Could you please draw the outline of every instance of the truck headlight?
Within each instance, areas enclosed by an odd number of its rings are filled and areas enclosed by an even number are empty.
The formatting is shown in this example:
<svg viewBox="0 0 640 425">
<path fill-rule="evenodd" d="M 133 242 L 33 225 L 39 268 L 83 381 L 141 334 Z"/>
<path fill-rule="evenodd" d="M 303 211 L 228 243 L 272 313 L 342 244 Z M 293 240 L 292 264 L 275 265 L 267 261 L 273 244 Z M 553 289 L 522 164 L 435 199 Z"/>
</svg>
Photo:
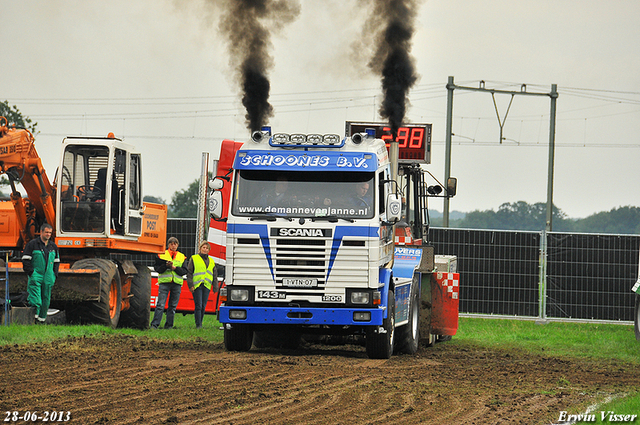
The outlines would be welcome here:
<svg viewBox="0 0 640 425">
<path fill-rule="evenodd" d="M 245 302 L 249 300 L 249 290 L 247 289 L 234 288 L 230 290 L 229 299 L 234 302 Z"/>
<path fill-rule="evenodd" d="M 370 300 L 370 293 L 368 292 L 361 292 L 353 291 L 355 292 L 351 292 L 350 300 L 352 304 L 369 304 Z"/>
</svg>

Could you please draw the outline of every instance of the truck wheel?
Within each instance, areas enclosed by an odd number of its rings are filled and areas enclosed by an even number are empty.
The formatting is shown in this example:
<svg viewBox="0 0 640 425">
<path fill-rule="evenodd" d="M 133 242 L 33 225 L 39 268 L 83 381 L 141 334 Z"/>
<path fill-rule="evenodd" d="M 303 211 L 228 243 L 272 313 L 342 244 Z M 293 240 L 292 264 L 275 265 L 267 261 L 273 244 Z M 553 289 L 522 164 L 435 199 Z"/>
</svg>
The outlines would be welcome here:
<svg viewBox="0 0 640 425">
<path fill-rule="evenodd" d="M 382 327 L 371 327 L 367 329 L 366 340 L 366 351 L 369 358 L 376 359 L 389 359 L 393 353 L 395 326 L 395 298 L 393 290 L 389 290 L 387 306 L 388 310 L 387 318 L 383 320 Z"/>
<path fill-rule="evenodd" d="M 635 303 L 634 316 L 634 327 L 636 339 L 638 341 L 640 341 L 640 295 L 636 295 Z"/>
<path fill-rule="evenodd" d="M 419 317 L 420 303 L 418 289 L 418 280 L 416 276 L 414 276 L 411 289 L 410 302 L 410 308 L 409 312 L 408 323 L 398 329 L 398 335 L 397 339 L 399 351 L 408 354 L 415 354 L 418 350 L 420 337 L 419 330 Z"/>
<path fill-rule="evenodd" d="M 133 263 L 138 272 L 132 279 L 130 296 L 132 295 L 129 301 L 130 305 L 129 309 L 121 312 L 120 320 L 118 326 L 139 329 L 149 329 L 150 313 L 151 274 L 148 267 L 139 263 Z"/>
<path fill-rule="evenodd" d="M 224 344 L 227 351 L 248 351 L 251 349 L 253 338 L 253 330 L 250 325 L 240 324 L 225 324 L 224 335 Z"/>
<path fill-rule="evenodd" d="M 121 309 L 121 287 L 120 278 L 117 267 L 114 263 L 105 259 L 91 258 L 77 261 L 72 265 L 71 269 L 96 269 L 100 270 L 100 300 L 82 302 L 72 307 L 68 313 L 70 320 L 82 323 L 94 323 L 103 324 L 115 328 L 119 321 Z"/>
</svg>

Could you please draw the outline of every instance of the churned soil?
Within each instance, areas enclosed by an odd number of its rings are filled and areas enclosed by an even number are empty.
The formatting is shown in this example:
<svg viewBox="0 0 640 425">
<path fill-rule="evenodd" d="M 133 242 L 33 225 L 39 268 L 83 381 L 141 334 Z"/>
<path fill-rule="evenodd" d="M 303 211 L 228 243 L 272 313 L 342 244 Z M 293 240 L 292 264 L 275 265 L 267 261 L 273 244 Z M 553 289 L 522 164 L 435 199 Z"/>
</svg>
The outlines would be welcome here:
<svg viewBox="0 0 640 425">
<path fill-rule="evenodd" d="M 11 417 L 5 412 L 70 412 L 69 423 L 94 424 L 341 424 L 378 423 L 435 424 L 547 424 L 557 422 L 561 411 L 580 413 L 610 397 L 635 390 L 640 378 L 640 370 L 632 365 L 538 356 L 517 351 L 489 350 L 453 341 L 440 343 L 430 348 L 421 348 L 416 355 L 397 355 L 388 360 L 369 360 L 363 347 L 355 345 L 329 346 L 305 344 L 298 350 L 253 349 L 247 353 L 226 352 L 222 344 L 200 340 L 188 342 L 167 341 L 122 335 L 111 335 L 97 338 L 70 338 L 45 344 L 0 347 L 0 421 Z"/>
</svg>

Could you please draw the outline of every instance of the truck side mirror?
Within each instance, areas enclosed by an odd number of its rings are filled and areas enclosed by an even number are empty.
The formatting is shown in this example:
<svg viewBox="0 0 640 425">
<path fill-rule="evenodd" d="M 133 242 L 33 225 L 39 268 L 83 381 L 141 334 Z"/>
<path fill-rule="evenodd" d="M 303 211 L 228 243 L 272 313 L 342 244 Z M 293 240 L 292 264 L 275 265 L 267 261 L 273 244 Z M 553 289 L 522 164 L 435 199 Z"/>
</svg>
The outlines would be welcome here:
<svg viewBox="0 0 640 425">
<path fill-rule="evenodd" d="M 214 179 L 209 181 L 209 188 L 214 190 L 218 190 L 222 188 L 224 184 L 225 183 L 221 180 L 217 178 Z"/>
<path fill-rule="evenodd" d="M 215 190 L 210 193 L 208 202 L 209 212 L 211 216 L 215 219 L 221 219 L 223 210 L 223 205 L 222 192 Z"/>
<path fill-rule="evenodd" d="M 457 188 L 457 178 L 453 177 L 449 177 L 447 180 L 447 197 L 451 197 L 455 196 Z"/>
<path fill-rule="evenodd" d="M 401 217 L 402 205 L 400 197 L 396 194 L 391 193 L 387 195 L 386 204 L 387 217 L 387 221 L 394 223 L 400 220 Z"/>
</svg>

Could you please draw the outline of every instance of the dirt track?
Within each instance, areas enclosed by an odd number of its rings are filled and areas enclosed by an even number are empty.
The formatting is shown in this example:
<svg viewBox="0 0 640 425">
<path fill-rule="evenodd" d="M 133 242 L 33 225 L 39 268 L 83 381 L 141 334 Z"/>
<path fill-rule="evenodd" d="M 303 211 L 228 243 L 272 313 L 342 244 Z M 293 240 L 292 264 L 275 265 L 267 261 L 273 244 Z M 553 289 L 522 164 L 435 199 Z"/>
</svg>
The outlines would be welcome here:
<svg viewBox="0 0 640 425">
<path fill-rule="evenodd" d="M 168 342 L 120 335 L 98 339 L 76 338 L 35 346 L 1 346 L 0 420 L 7 418 L 6 411 L 70 411 L 71 423 L 90 424 L 157 424 L 168 423 L 191 424 L 318 424 L 387 423 L 391 422 L 435 424 L 548 424 L 557 420 L 561 410 L 577 412 L 609 395 L 622 393 L 635 387 L 640 380 L 640 371 L 627 365 L 581 362 L 527 355 L 515 352 L 477 350 L 469 346 L 450 342 L 438 344 L 433 348 L 421 348 L 416 356 L 400 355 L 387 360 L 369 360 L 361 346 L 306 346 L 296 351 L 256 350 L 246 353 L 225 353 L 222 344 L 205 342 Z"/>
</svg>

